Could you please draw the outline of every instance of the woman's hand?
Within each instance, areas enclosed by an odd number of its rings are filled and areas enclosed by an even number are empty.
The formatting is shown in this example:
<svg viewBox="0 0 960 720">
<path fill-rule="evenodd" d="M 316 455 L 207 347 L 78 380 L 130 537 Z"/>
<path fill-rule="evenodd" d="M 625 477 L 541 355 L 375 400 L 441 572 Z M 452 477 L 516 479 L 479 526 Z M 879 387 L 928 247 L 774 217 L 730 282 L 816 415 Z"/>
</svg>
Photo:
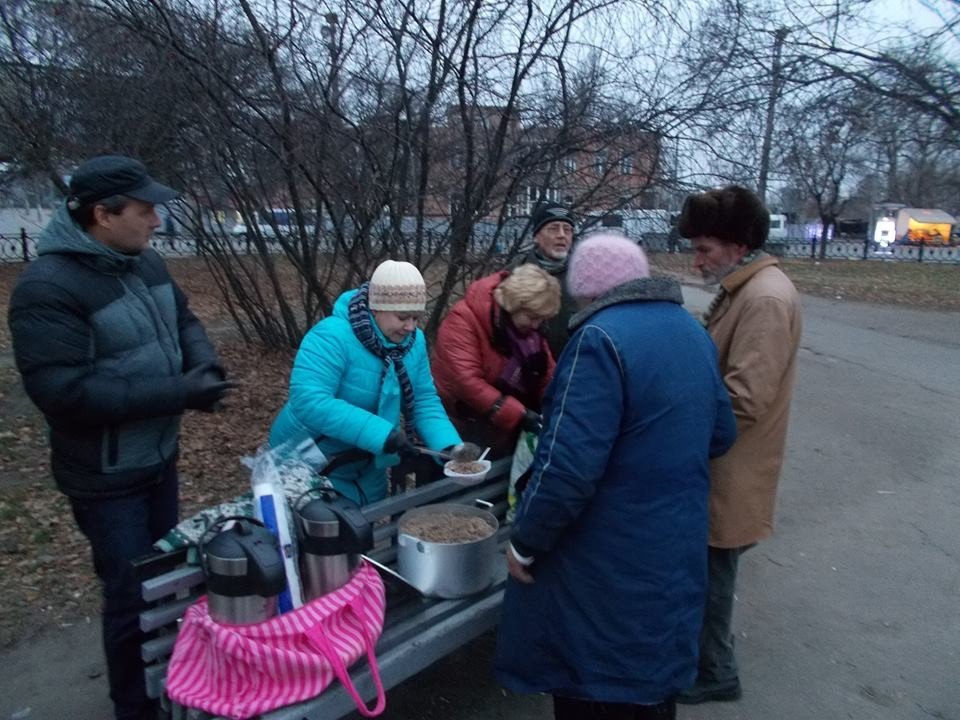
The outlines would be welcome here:
<svg viewBox="0 0 960 720">
<path fill-rule="evenodd" d="M 415 447 L 411 444 L 406 434 L 398 428 L 390 432 L 383 447 L 383 452 L 387 454 L 399 454 L 401 458 L 410 458 L 418 456 L 419 454 Z"/>
<path fill-rule="evenodd" d="M 541 415 L 531 410 L 527 409 L 521 421 L 522 428 L 526 431 L 534 433 L 539 433 L 542 427 L 542 419 Z"/>
</svg>

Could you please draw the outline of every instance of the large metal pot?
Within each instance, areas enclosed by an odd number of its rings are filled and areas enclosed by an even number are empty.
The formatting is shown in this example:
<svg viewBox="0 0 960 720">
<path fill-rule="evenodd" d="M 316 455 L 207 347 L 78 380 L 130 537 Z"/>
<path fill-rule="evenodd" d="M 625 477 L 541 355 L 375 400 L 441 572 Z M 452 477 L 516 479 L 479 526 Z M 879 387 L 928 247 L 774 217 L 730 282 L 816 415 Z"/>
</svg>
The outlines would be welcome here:
<svg viewBox="0 0 960 720">
<path fill-rule="evenodd" d="M 403 514 L 398 525 L 398 567 L 400 575 L 425 595 L 442 598 L 457 598 L 481 592 L 491 584 L 496 559 L 498 520 L 492 513 L 480 508 L 457 504 L 434 504 L 413 509 Z M 486 538 L 467 542 L 447 543 L 424 541 L 409 534 L 403 530 L 410 520 L 430 514 L 450 514 L 482 518 L 493 530 Z"/>
</svg>

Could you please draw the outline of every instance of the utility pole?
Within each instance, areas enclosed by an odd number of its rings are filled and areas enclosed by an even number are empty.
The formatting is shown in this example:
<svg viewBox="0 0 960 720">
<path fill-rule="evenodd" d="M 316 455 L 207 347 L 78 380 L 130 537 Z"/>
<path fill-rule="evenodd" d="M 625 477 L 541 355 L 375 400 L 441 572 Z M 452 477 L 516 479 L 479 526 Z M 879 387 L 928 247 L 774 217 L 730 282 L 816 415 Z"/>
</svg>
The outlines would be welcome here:
<svg viewBox="0 0 960 720">
<path fill-rule="evenodd" d="M 340 43 L 338 23 L 339 19 L 337 13 L 329 12 L 324 17 L 326 24 L 320 28 L 322 36 L 326 42 L 329 55 L 330 65 L 328 83 L 329 102 L 334 112 L 339 112 L 340 90 L 339 85 L 340 63 Z"/>
<path fill-rule="evenodd" d="M 770 91 L 767 100 L 765 127 L 762 145 L 757 190 L 760 200 L 765 201 L 770 159 L 770 155 L 776 110 L 776 105 L 782 88 L 781 65 L 782 47 L 789 32 L 789 28 L 781 27 L 774 32 L 773 62 L 772 60 Z"/>
</svg>

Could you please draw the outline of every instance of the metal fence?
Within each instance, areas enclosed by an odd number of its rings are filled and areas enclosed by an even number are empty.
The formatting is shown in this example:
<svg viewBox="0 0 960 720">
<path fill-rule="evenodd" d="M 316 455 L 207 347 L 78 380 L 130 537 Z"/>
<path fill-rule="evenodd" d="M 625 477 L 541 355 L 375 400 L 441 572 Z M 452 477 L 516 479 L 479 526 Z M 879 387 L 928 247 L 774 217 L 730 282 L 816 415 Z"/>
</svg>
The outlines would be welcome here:
<svg viewBox="0 0 960 720">
<path fill-rule="evenodd" d="M 960 246 L 892 246 L 882 250 L 871 243 L 838 240 L 827 242 L 826 257 L 830 259 L 869 260 L 960 264 Z M 37 258 L 36 246 L 37 236 L 28 234 L 25 229 L 16 235 L 0 235 L 0 263 L 25 262 Z M 150 245 L 162 255 L 168 257 L 187 257 L 200 255 L 200 248 L 194 237 L 184 234 L 155 234 Z M 689 240 L 680 239 L 671 240 L 666 234 L 648 233 L 636 239 L 649 252 L 684 252 L 690 249 Z M 793 258 L 819 257 L 820 245 L 802 241 L 781 243 L 768 243 L 766 249 L 776 255 Z M 471 251 L 480 252 L 493 242 L 504 248 L 514 245 L 520 234 L 513 228 L 496 236 L 483 232 L 478 227 L 471 243 Z M 224 237 L 237 254 L 252 254 L 256 247 L 252 240 L 241 235 Z M 445 242 L 445 233 L 428 231 L 425 236 L 428 252 L 432 252 L 436 244 Z M 277 239 L 267 237 L 265 241 L 270 252 L 281 253 L 281 247 Z"/>
<path fill-rule="evenodd" d="M 0 263 L 14 263 L 31 261 L 37 257 L 37 237 L 23 230 L 17 235 L 0 235 Z M 204 244 L 199 242 L 190 234 L 168 234 L 156 233 L 151 240 L 151 247 L 164 257 L 188 257 L 200 255 Z M 469 248 L 470 252 L 483 253 L 493 244 L 495 253 L 499 255 L 515 244 L 520 236 L 515 228 L 496 234 L 478 223 L 472 236 Z M 256 242 L 250 237 L 233 234 L 219 237 L 218 247 L 224 249 L 228 246 L 239 255 L 258 253 Z M 428 254 L 443 250 L 448 240 L 445 229 L 431 230 L 425 232 L 423 236 L 423 248 Z M 318 238 L 317 247 L 320 251 L 334 251 L 335 238 L 331 235 L 325 235 Z M 281 243 L 274 237 L 265 236 L 263 240 L 270 253 L 282 253 Z"/>
<path fill-rule="evenodd" d="M 28 234 L 23 230 L 18 236 L 0 235 L 0 263 L 9 263 L 26 262 L 37 258 L 37 236 Z M 158 235 L 153 236 L 150 245 L 162 255 L 169 257 L 186 257 L 198 255 L 198 247 L 194 238 L 183 235 Z M 242 253 L 246 251 L 245 243 L 241 240 L 234 241 L 237 251 Z"/>
<path fill-rule="evenodd" d="M 836 240 L 827 242 L 825 256 L 829 259 L 870 260 L 935 263 L 960 263 L 960 246 L 928 245 L 894 245 L 882 248 L 873 242 Z M 799 241 L 773 245 L 768 248 L 780 256 L 795 258 L 820 258 L 820 245 L 815 243 Z"/>
</svg>

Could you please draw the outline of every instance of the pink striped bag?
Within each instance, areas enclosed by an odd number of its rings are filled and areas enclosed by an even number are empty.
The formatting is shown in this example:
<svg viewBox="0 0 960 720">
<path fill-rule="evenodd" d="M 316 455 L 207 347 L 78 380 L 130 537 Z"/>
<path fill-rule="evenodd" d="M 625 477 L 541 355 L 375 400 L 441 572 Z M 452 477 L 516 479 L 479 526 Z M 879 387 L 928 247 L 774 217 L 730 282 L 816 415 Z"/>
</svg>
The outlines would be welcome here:
<svg viewBox="0 0 960 720">
<path fill-rule="evenodd" d="M 210 618 L 205 596 L 186 611 L 168 668 L 166 690 L 170 698 L 186 707 L 241 720 L 317 696 L 336 678 L 344 685 L 362 715 L 373 718 L 384 711 L 386 699 L 373 649 L 383 629 L 385 606 L 384 585 L 378 573 L 365 562 L 346 585 L 291 612 L 252 625 L 221 625 Z M 354 685 L 346 669 L 363 655 L 367 657 L 377 692 L 376 705 L 368 709 Z"/>
</svg>

